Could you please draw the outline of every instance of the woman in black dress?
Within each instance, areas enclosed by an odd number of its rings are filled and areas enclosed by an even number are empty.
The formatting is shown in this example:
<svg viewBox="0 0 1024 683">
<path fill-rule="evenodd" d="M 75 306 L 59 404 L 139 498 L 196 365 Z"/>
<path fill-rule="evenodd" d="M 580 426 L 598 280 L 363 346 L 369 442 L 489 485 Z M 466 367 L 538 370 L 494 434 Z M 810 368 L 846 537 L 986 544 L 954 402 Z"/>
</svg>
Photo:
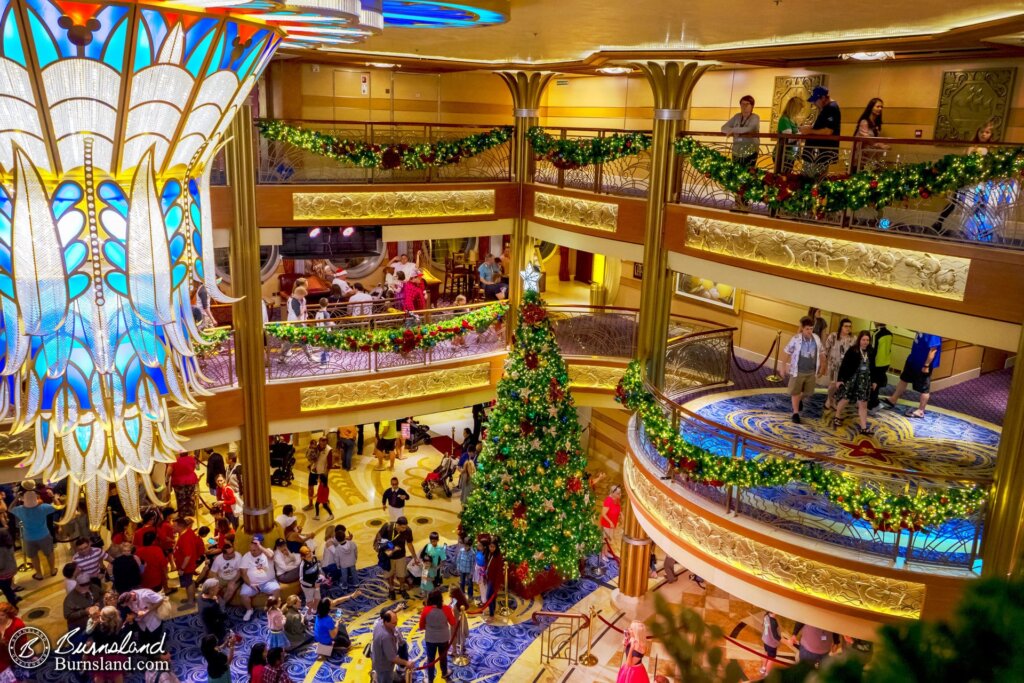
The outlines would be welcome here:
<svg viewBox="0 0 1024 683">
<path fill-rule="evenodd" d="M 874 383 L 871 379 L 875 353 L 871 343 L 871 337 L 869 331 L 863 330 L 858 333 L 856 342 L 844 355 L 838 374 L 837 396 L 839 399 L 833 421 L 833 428 L 842 425 L 841 414 L 849 402 L 856 401 L 858 410 L 859 424 L 859 434 L 869 435 L 874 432 L 867 427 L 867 402 Z"/>
</svg>

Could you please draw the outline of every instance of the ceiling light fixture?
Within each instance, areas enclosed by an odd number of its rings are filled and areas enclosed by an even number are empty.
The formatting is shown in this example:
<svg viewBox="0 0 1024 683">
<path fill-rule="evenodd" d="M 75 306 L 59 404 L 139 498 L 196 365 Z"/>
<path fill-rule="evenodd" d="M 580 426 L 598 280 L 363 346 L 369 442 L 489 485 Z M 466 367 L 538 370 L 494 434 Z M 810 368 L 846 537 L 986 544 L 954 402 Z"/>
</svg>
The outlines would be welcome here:
<svg viewBox="0 0 1024 683">
<path fill-rule="evenodd" d="M 627 74 L 632 72 L 632 68 L 623 66 L 612 66 L 608 67 L 603 67 L 598 69 L 599 72 L 606 75 L 622 75 Z"/>
<path fill-rule="evenodd" d="M 313 240 L 321 234 L 321 227 L 315 227 L 308 230 L 308 237 Z"/>
<path fill-rule="evenodd" d="M 870 61 L 881 61 L 894 58 L 894 52 L 890 51 L 879 51 L 875 52 L 865 52 L 845 53 L 838 55 L 845 60 Z"/>
<path fill-rule="evenodd" d="M 352 226 L 348 226 L 343 229 L 342 233 L 343 237 L 349 237 L 353 235 L 356 229 Z"/>
<path fill-rule="evenodd" d="M 397 65 L 392 63 L 382 62 L 368 62 L 366 65 L 370 67 L 385 69 L 395 68 Z"/>
</svg>

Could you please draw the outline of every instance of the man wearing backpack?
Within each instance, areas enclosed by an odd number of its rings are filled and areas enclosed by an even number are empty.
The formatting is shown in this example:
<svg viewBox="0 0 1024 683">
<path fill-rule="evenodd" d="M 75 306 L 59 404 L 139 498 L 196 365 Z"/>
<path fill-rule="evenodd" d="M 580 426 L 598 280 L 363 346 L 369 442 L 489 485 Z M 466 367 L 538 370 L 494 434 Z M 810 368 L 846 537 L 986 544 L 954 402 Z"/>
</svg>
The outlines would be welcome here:
<svg viewBox="0 0 1024 683">
<path fill-rule="evenodd" d="M 416 552 L 413 543 L 413 536 L 406 517 L 400 516 L 393 522 L 383 525 L 376 535 L 373 546 L 378 554 L 378 565 L 385 571 L 387 580 L 389 584 L 389 600 L 396 600 L 396 591 L 400 592 L 404 599 L 410 598 L 405 585 L 407 573 L 407 552 L 409 557 L 416 557 Z"/>
</svg>

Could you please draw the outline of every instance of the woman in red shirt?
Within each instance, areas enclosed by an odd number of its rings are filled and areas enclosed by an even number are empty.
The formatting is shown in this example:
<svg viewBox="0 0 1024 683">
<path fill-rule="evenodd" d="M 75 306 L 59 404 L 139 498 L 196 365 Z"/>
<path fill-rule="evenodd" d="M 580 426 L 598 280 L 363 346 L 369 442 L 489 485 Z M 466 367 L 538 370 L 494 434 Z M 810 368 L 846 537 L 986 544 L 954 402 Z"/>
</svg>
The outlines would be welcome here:
<svg viewBox="0 0 1024 683">
<path fill-rule="evenodd" d="M 601 557 L 606 559 L 610 557 L 609 550 L 611 548 L 612 536 L 614 530 L 617 526 L 621 512 L 621 488 L 617 485 L 613 485 L 604 501 L 600 521 L 601 526 L 604 538 L 604 544 L 601 550 Z"/>
<path fill-rule="evenodd" d="M 196 459 L 187 452 L 180 452 L 176 461 L 168 466 L 170 484 L 174 492 L 178 515 L 195 518 L 195 494 L 198 481 Z"/>
<path fill-rule="evenodd" d="M 216 495 L 217 501 L 221 503 L 224 516 L 230 521 L 233 527 L 238 528 L 238 521 L 235 509 L 238 503 L 236 492 L 227 482 L 223 475 L 218 475 L 216 482 Z"/>
<path fill-rule="evenodd" d="M 149 530 L 144 532 L 141 547 L 136 547 L 136 555 L 143 564 L 140 586 L 155 591 L 160 591 L 166 588 L 168 568 L 167 559 L 161 547 L 156 544 L 157 535 L 155 531 Z"/>
<path fill-rule="evenodd" d="M 0 683 L 14 683 L 16 679 L 12 668 L 12 661 L 10 657 L 10 642 L 14 634 L 25 627 L 25 623 L 19 618 L 17 608 L 7 602 L 0 602 Z"/>
<path fill-rule="evenodd" d="M 194 605 L 196 600 L 194 578 L 200 558 L 205 558 L 205 548 L 202 541 L 191 526 L 191 518 L 178 517 L 174 523 L 177 536 L 173 556 L 179 575 L 180 585 L 186 589 L 187 597 L 178 609 L 186 609 Z"/>
<path fill-rule="evenodd" d="M 504 583 L 504 560 L 502 555 L 498 548 L 496 541 L 492 538 L 489 544 L 487 557 L 485 567 L 485 577 L 487 589 L 487 595 L 485 599 L 490 602 L 489 609 L 490 617 L 494 617 L 498 599 L 496 596 L 498 591 L 501 589 Z"/>
<path fill-rule="evenodd" d="M 421 310 L 427 307 L 425 295 L 425 285 L 421 274 L 418 270 L 415 275 L 404 284 L 399 294 L 400 300 L 400 306 L 403 310 L 408 311 Z"/>
</svg>

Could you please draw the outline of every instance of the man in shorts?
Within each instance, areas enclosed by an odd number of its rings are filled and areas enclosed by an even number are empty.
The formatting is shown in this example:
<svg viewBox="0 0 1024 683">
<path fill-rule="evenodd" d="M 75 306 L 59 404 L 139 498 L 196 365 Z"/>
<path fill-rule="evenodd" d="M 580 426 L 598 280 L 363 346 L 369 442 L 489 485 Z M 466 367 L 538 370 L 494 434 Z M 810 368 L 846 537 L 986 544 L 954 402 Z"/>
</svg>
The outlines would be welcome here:
<svg viewBox="0 0 1024 683">
<path fill-rule="evenodd" d="M 810 396 L 815 392 L 818 369 L 824 367 L 825 361 L 820 338 L 813 333 L 814 320 L 806 316 L 800 319 L 800 332 L 792 337 L 784 349 L 789 356 L 788 374 L 789 378 L 788 390 L 791 397 L 792 407 L 792 421 L 797 424 L 801 423 L 800 411 L 803 399 Z"/>
<path fill-rule="evenodd" d="M 318 483 L 322 480 L 326 485 L 327 481 L 327 472 L 328 450 L 326 437 L 322 437 L 318 440 L 311 442 L 307 454 L 309 472 L 307 484 L 308 488 L 308 503 L 302 510 L 312 510 Z"/>
<path fill-rule="evenodd" d="M 239 589 L 242 582 L 240 569 L 241 557 L 235 550 L 232 543 L 228 542 L 223 547 L 222 551 L 212 562 L 210 568 L 211 575 L 219 581 L 219 593 L 223 605 L 229 603 Z"/>
<path fill-rule="evenodd" d="M 255 534 L 250 544 L 250 552 L 243 557 L 239 565 L 243 581 L 240 591 L 243 604 L 246 610 L 242 620 L 248 622 L 253 616 L 252 597 L 262 593 L 268 595 L 279 596 L 281 587 L 276 578 L 276 572 L 272 551 L 262 546 L 263 538 L 261 534 Z"/>
<path fill-rule="evenodd" d="M 415 557 L 416 553 L 413 544 L 413 536 L 406 517 L 402 516 L 393 521 L 382 526 L 374 540 L 374 546 L 377 550 L 379 561 L 382 566 L 387 559 L 387 567 L 383 567 L 386 573 L 386 579 L 389 585 L 389 600 L 396 600 L 396 591 L 400 593 L 405 600 L 410 598 L 406 588 L 405 582 L 407 575 L 407 551 L 409 557 Z"/>
<path fill-rule="evenodd" d="M 396 443 L 398 436 L 396 420 L 383 420 L 379 423 L 377 440 L 375 444 L 374 455 L 377 459 L 378 463 L 377 470 L 381 472 L 384 468 L 384 456 L 389 454 L 389 469 L 393 472 L 396 455 Z"/>
<path fill-rule="evenodd" d="M 919 392 L 919 404 L 917 409 L 907 412 L 908 417 L 923 418 L 930 396 L 930 384 L 933 370 L 939 365 L 941 358 L 941 347 L 942 341 L 941 336 L 918 332 L 915 338 L 898 383 L 892 395 L 888 398 L 882 399 L 888 408 L 895 409 L 908 384 L 912 386 L 913 390 Z"/>
</svg>

